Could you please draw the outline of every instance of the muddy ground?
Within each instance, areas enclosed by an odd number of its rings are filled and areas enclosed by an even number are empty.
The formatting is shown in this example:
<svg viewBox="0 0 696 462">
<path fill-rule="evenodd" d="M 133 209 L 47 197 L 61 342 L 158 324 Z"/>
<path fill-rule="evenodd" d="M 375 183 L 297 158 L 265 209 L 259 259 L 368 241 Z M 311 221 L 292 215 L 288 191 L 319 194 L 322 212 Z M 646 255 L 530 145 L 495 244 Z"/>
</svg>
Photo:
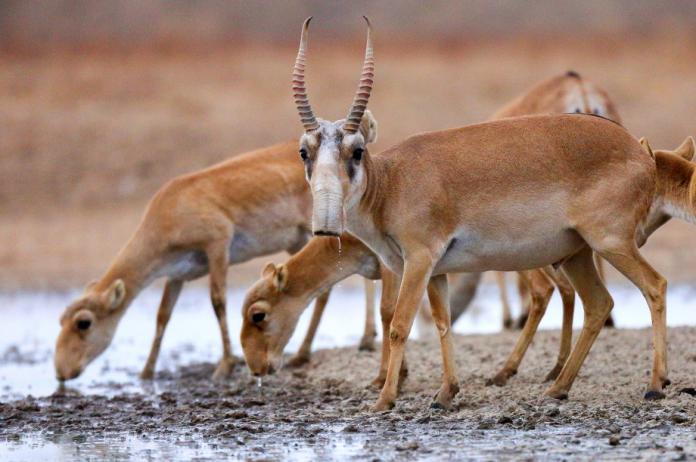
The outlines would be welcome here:
<svg viewBox="0 0 696 462">
<path fill-rule="evenodd" d="M 483 459 L 526 458 L 559 459 L 574 457 L 686 460 L 696 458 L 696 398 L 683 390 L 696 386 L 696 327 L 670 328 L 671 384 L 663 401 L 647 402 L 642 399 L 650 368 L 650 330 L 604 330 L 565 403 L 540 399 L 545 386 L 541 379 L 554 362 L 559 335 L 557 331 L 540 332 L 518 374 L 504 387 L 487 387 L 484 380 L 495 372 L 514 342 L 516 334 L 456 336 L 457 362 L 462 387 L 451 411 L 431 410 L 428 403 L 438 388 L 440 365 L 437 344 L 411 341 L 408 351 L 410 373 L 394 411 L 372 415 L 368 410 L 378 392 L 365 387 L 377 373 L 379 352 L 360 352 L 351 347 L 316 351 L 310 364 L 300 369 L 284 369 L 258 386 L 241 363 L 228 383 L 216 384 L 210 380 L 214 364 L 195 364 L 170 372 L 160 372 L 155 382 L 134 393 L 123 383 L 106 383 L 102 394 L 83 395 L 68 388 L 43 398 L 30 397 L 0 404 L 0 452 L 5 460 L 20 459 L 48 446 L 56 447 L 64 459 L 91 457 L 111 459 L 138 457 L 269 459 L 386 459 L 448 457 Z M 2 362 L 33 361 L 31 357 L 4 355 Z M 136 364 L 128 371 L 132 382 L 138 382 Z"/>
</svg>

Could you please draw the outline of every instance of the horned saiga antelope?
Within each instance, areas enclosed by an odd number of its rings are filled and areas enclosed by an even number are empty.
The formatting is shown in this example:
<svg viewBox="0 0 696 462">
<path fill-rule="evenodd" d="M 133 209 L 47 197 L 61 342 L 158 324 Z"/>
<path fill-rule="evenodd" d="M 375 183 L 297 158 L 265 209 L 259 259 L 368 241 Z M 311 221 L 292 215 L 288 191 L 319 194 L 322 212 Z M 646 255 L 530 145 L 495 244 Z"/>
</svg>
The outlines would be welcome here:
<svg viewBox="0 0 696 462">
<path fill-rule="evenodd" d="M 248 291 L 242 309 L 243 319 L 241 337 L 247 364 L 254 375 L 264 375 L 270 368 L 268 358 L 281 355 L 304 309 L 314 296 L 352 274 L 358 273 L 369 279 L 381 279 L 384 268 L 380 268 L 377 257 L 358 240 L 348 234 L 341 236 L 342 248 L 340 256 L 334 239 L 315 237 L 300 251 L 283 264 L 266 266 L 260 279 Z M 614 104 L 604 90 L 575 72 L 570 71 L 543 81 L 494 114 L 493 118 L 510 117 L 520 113 L 587 112 L 619 119 Z M 521 272 L 520 279 L 526 282 L 533 319 L 526 331 L 531 331 L 538 313 L 542 313 L 551 297 L 554 287 L 553 282 L 559 287 L 564 305 L 564 326 L 559 356 L 547 379 L 555 378 L 570 352 L 572 333 L 572 316 L 575 294 L 570 283 L 551 267 Z M 450 303 L 452 325 L 463 312 L 475 294 L 481 273 L 462 273 L 449 276 L 453 287 Z M 382 321 L 383 339 L 387 339 L 395 295 L 390 293 L 393 285 L 386 274 L 380 310 Z M 495 377 L 506 377 L 515 371 L 525 352 L 516 347 L 502 372 Z M 382 344 L 382 359 L 379 376 L 373 383 L 382 385 L 385 377 L 389 342 L 385 340 Z M 306 340 L 288 365 L 298 365 L 309 359 L 309 346 Z M 321 312 L 315 310 L 310 325 L 316 330 Z M 531 336 L 521 336 L 520 343 L 526 347 L 531 340 Z M 432 320 L 426 309 L 421 309 L 422 318 Z M 401 377 L 405 375 L 406 368 L 402 367 Z M 503 311 L 509 318 L 509 308 Z"/>
<path fill-rule="evenodd" d="M 346 229 L 368 245 L 388 268 L 402 277 L 389 337 L 390 355 L 387 377 L 374 410 L 391 408 L 396 397 L 399 373 L 406 342 L 421 299 L 427 290 L 440 337 L 443 363 L 443 382 L 433 404 L 448 408 L 459 387 L 453 357 L 446 272 L 516 271 L 555 265 L 561 268 L 583 300 L 585 319 L 580 336 L 560 374 L 545 393 L 553 398 L 565 399 L 582 364 L 612 308 L 613 301 L 597 273 L 591 252 L 595 251 L 640 288 L 649 305 L 653 322 L 654 362 L 647 395 L 658 394 L 667 382 L 665 301 L 666 281 L 641 256 L 635 242 L 639 223 L 648 212 L 655 190 L 655 159 L 620 125 L 599 117 L 581 115 L 528 116 L 415 135 L 372 158 L 359 127 L 371 93 L 374 75 L 374 59 L 369 23 L 363 71 L 356 96 L 346 118 L 333 122 L 316 118 L 307 99 L 303 78 L 308 22 L 304 23 L 295 71 L 295 97 L 305 131 L 300 140 L 300 151 L 313 197 L 313 234 L 339 237 Z"/>
<path fill-rule="evenodd" d="M 159 190 L 150 202 L 138 228 L 100 279 L 88 286 L 82 295 L 67 308 L 61 317 L 61 330 L 57 340 L 54 360 L 57 378 L 64 381 L 79 376 L 87 365 L 106 349 L 111 342 L 119 322 L 134 298 L 155 279 L 167 278 L 157 317 L 156 332 L 147 361 L 141 374 L 141 378 L 152 378 L 164 332 L 184 282 L 210 274 L 210 296 L 222 338 L 223 356 L 213 375 L 217 379 L 227 377 L 233 369 L 234 361 L 226 317 L 226 278 L 229 265 L 285 250 L 293 254 L 301 249 L 310 236 L 311 196 L 302 167 L 296 160 L 296 142 L 288 142 L 245 154 L 204 170 L 174 179 Z M 372 140 L 376 135 L 376 122 L 371 117 L 367 122 L 372 125 L 363 129 L 367 140 Z M 316 311 L 321 313 L 330 295 L 328 291 L 317 295 Z M 372 332 L 367 331 L 363 341 L 372 341 L 374 337 L 374 315 L 369 311 L 367 320 L 372 319 Z M 311 328 L 308 334 L 309 342 L 314 333 Z"/>
</svg>

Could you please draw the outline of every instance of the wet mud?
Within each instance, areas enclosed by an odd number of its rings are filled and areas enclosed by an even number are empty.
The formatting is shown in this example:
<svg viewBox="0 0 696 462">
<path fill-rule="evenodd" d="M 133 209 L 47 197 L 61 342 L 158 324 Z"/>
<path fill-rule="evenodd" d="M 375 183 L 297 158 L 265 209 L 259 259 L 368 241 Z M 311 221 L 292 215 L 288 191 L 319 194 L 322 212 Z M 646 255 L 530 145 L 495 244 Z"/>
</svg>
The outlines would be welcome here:
<svg viewBox="0 0 696 462">
<path fill-rule="evenodd" d="M 359 352 L 352 347 L 316 351 L 310 363 L 299 370 L 285 368 L 259 385 L 239 363 L 230 379 L 221 384 L 211 381 L 214 364 L 198 363 L 159 373 L 152 383 L 139 383 L 136 366 L 128 371 L 129 383 L 105 382 L 95 395 L 65 388 L 43 398 L 28 397 L 0 402 L 0 454 L 3 460 L 29 458 L 47 447 L 57 448 L 64 460 L 79 459 L 87 455 L 114 460 L 131 457 L 272 459 L 334 459 L 387 460 L 449 457 L 483 459 L 541 458 L 545 459 L 590 458 L 665 460 L 696 459 L 696 370 L 695 327 L 669 328 L 671 383 L 663 401 L 642 400 L 651 365 L 651 330 L 604 329 L 565 402 L 542 399 L 543 379 L 554 363 L 560 333 L 547 330 L 539 334 L 518 372 L 505 387 L 485 386 L 486 379 L 493 375 L 514 343 L 516 333 L 456 336 L 455 340 L 461 388 L 450 411 L 430 409 L 429 404 L 439 385 L 440 357 L 437 342 L 409 342 L 407 353 L 410 372 L 394 410 L 373 415 L 369 410 L 379 391 L 366 387 L 377 374 L 379 352 Z M 22 353 L 20 346 L 10 346 L 0 359 L 4 362 L 35 360 Z"/>
</svg>

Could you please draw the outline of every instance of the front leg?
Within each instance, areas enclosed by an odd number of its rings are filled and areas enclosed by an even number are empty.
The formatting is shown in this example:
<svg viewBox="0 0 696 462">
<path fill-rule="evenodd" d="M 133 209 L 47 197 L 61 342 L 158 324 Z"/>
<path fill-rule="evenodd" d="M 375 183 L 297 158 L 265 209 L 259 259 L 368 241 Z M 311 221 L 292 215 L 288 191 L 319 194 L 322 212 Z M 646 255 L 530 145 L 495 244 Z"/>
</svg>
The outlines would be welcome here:
<svg viewBox="0 0 696 462">
<path fill-rule="evenodd" d="M 375 344 L 376 330 L 374 317 L 375 305 L 374 301 L 375 297 L 375 282 L 368 279 L 364 279 L 364 283 L 366 300 L 366 315 L 363 335 L 359 345 L 359 351 L 374 351 L 375 349 L 374 342 Z"/>
<path fill-rule="evenodd" d="M 410 253 L 405 259 L 403 275 L 393 319 L 391 323 L 389 335 L 390 352 L 386 380 L 378 400 L 372 408 L 373 411 L 380 411 L 392 408 L 397 394 L 399 379 L 399 374 L 404 355 L 406 341 L 410 332 L 415 316 L 418 310 L 432 271 L 434 259 L 428 249 L 419 249 L 419 251 Z"/>
<path fill-rule="evenodd" d="M 226 317 L 226 280 L 228 264 L 228 254 L 227 247 L 228 239 L 219 241 L 210 244 L 206 250 L 209 265 L 210 279 L 210 290 L 211 300 L 219 326 L 221 334 L 223 350 L 223 356 L 213 375 L 213 380 L 220 380 L 228 377 L 231 373 L 234 367 L 236 361 L 232 354 L 232 350 Z"/>
<path fill-rule="evenodd" d="M 156 332 L 147 361 L 139 377 L 144 380 L 149 380 L 153 379 L 155 366 L 159 355 L 162 339 L 168 323 L 170 319 L 172 311 L 181 291 L 183 284 L 182 280 L 169 279 L 166 283 L 157 315 L 156 328 Z"/>
<path fill-rule="evenodd" d="M 456 374 L 456 370 L 454 359 L 449 303 L 447 276 L 444 274 L 432 277 L 428 285 L 428 295 L 434 320 L 440 337 L 442 358 L 443 362 L 443 383 L 431 406 L 435 408 L 449 409 L 453 399 L 459 390 L 459 383 Z"/>
<path fill-rule="evenodd" d="M 331 289 L 329 289 L 316 298 L 314 309 L 308 330 L 300 347 L 294 356 L 289 360 L 288 365 L 290 367 L 299 367 L 309 362 L 311 354 L 311 346 L 326 305 L 328 301 Z"/>
<path fill-rule="evenodd" d="M 399 277 L 382 265 L 380 270 L 382 281 L 382 292 L 380 302 L 380 314 L 382 326 L 382 343 L 380 367 L 378 377 L 371 382 L 370 386 L 379 389 L 383 387 L 386 381 L 388 367 L 390 355 L 389 338 L 389 332 L 394 313 L 400 282 Z M 408 371 L 405 358 L 402 362 L 399 377 L 399 388 L 408 375 Z"/>
</svg>

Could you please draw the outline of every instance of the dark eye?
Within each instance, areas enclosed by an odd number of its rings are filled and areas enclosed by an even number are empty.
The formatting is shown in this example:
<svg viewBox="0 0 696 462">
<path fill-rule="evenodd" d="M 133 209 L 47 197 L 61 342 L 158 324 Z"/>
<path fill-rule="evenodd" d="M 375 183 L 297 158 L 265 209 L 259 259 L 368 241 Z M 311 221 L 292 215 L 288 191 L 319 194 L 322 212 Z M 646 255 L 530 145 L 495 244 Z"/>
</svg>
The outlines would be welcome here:
<svg viewBox="0 0 696 462">
<path fill-rule="evenodd" d="M 258 312 L 252 314 L 252 320 L 254 323 L 258 323 L 262 322 L 265 318 L 266 314 L 265 312 Z"/>
<path fill-rule="evenodd" d="M 303 148 L 299 150 L 300 155 L 303 160 L 306 160 L 308 156 L 307 150 Z"/>
<path fill-rule="evenodd" d="M 80 330 L 84 331 L 90 328 L 91 324 L 91 320 L 85 319 L 81 320 L 78 320 L 76 323 L 77 328 Z"/>
<path fill-rule="evenodd" d="M 360 161 L 362 157 L 364 150 L 361 148 L 356 148 L 353 152 L 353 159 L 357 161 Z"/>
</svg>

